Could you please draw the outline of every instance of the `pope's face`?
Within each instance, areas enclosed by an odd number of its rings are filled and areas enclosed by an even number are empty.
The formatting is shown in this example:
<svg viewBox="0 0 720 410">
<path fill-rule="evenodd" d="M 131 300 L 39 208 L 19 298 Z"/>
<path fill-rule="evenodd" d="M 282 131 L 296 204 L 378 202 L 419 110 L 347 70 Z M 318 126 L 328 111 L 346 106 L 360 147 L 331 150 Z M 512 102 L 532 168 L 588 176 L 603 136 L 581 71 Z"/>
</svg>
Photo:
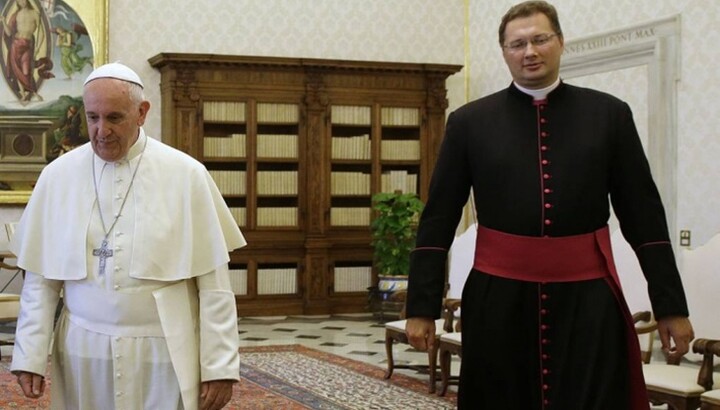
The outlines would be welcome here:
<svg viewBox="0 0 720 410">
<path fill-rule="evenodd" d="M 554 32 L 548 17 L 540 12 L 531 16 L 514 19 L 507 23 L 505 30 L 505 47 L 503 47 L 503 57 L 515 82 L 524 87 L 531 89 L 540 89 L 551 85 L 559 76 L 560 59 L 563 51 L 564 41 L 562 37 Z M 552 36 L 548 41 L 541 45 L 534 45 L 530 40 L 544 37 L 548 35 Z M 524 42 L 528 44 L 524 47 L 515 50 L 506 46 Z"/>
<path fill-rule="evenodd" d="M 87 120 L 89 137 L 94 152 L 105 161 L 112 162 L 118 161 L 126 156 L 130 148 L 137 140 L 140 128 L 144 123 L 150 105 L 146 100 L 139 103 L 132 101 L 127 82 L 110 78 L 101 78 L 89 82 L 85 87 L 83 97 Z"/>
</svg>

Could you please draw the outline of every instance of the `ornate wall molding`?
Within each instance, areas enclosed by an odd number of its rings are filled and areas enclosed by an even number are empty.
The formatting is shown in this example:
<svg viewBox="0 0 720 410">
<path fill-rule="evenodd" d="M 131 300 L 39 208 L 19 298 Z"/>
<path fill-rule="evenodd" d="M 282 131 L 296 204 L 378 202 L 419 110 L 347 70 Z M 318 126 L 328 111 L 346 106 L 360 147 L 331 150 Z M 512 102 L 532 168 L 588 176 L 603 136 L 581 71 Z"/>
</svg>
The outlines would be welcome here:
<svg viewBox="0 0 720 410">
<path fill-rule="evenodd" d="M 565 51 L 561 66 L 561 78 L 568 79 L 639 66 L 647 66 L 648 83 L 647 96 L 648 118 L 648 137 L 646 149 L 652 171 L 665 205 L 671 236 L 676 234 L 678 164 L 677 163 L 678 131 L 677 122 L 677 83 L 680 78 L 680 15 L 670 17 L 576 39 L 565 41 Z"/>
</svg>

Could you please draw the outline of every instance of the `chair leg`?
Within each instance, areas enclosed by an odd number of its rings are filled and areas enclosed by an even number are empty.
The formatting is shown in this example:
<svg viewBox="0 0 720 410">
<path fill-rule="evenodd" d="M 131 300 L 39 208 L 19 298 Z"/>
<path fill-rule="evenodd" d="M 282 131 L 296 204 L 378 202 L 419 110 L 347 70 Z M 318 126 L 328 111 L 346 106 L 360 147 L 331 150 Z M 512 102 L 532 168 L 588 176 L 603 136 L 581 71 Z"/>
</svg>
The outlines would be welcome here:
<svg viewBox="0 0 720 410">
<path fill-rule="evenodd" d="M 437 363 L 438 349 L 439 339 L 436 338 L 431 349 L 430 348 L 428 352 L 429 374 L 429 393 L 431 394 L 435 393 L 436 388 L 437 376 Z"/>
<path fill-rule="evenodd" d="M 386 333 L 385 342 L 386 355 L 387 355 L 388 368 L 384 376 L 384 379 L 388 379 L 392 376 L 394 368 L 393 351 L 392 353 L 393 342 L 394 338 Z"/>
<path fill-rule="evenodd" d="M 441 378 L 440 388 L 437 393 L 438 396 L 444 396 L 446 393 L 448 388 L 450 376 L 451 356 L 451 352 L 447 350 L 440 347 L 439 352 L 439 359 Z"/>
</svg>

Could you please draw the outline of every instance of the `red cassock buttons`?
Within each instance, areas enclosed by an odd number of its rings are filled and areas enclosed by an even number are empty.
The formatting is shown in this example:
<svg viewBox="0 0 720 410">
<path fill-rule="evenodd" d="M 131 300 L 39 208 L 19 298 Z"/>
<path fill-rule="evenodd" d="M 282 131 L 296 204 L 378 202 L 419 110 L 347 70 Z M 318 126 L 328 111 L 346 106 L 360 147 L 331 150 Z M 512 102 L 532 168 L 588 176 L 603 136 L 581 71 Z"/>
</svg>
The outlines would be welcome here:
<svg viewBox="0 0 720 410">
<path fill-rule="evenodd" d="M 544 159 L 541 161 L 542 165 L 548 165 L 549 163 L 549 161 L 545 159 Z"/>
<path fill-rule="evenodd" d="M 550 174 L 546 174 L 548 173 L 544 174 L 543 173 L 543 178 L 546 179 L 546 180 L 551 178 Z"/>
<path fill-rule="evenodd" d="M 540 146 L 541 151 L 547 151 L 548 149 L 549 148 L 545 145 L 541 145 L 541 148 Z"/>
<path fill-rule="evenodd" d="M 545 195 L 546 194 L 552 193 L 552 189 L 548 188 L 545 188 L 544 191 Z"/>
<path fill-rule="evenodd" d="M 553 206 L 549 203 L 547 203 L 543 206 L 547 209 L 553 208 L 551 207 Z"/>
<path fill-rule="evenodd" d="M 545 137 L 549 136 L 549 133 L 548 133 L 544 131 L 542 132 L 541 133 L 541 137 Z"/>
<path fill-rule="evenodd" d="M 543 124 L 547 123 L 547 119 L 546 118 L 542 118 L 541 117 L 540 122 Z"/>
<path fill-rule="evenodd" d="M 545 225 L 551 225 L 552 223 L 553 222 L 549 219 L 546 219 L 544 222 Z"/>
</svg>

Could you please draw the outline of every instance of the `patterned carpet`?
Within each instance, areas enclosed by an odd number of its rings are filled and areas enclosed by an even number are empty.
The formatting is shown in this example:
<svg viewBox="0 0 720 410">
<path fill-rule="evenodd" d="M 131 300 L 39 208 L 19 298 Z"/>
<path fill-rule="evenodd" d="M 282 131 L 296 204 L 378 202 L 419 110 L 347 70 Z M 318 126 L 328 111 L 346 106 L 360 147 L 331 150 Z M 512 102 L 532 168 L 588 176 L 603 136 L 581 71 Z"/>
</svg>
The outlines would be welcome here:
<svg viewBox="0 0 720 410">
<path fill-rule="evenodd" d="M 241 382 L 235 385 L 233 398 L 227 409 L 335 409 L 339 410 L 370 409 L 455 409 L 456 394 L 450 392 L 445 399 L 426 393 L 427 386 L 421 380 L 396 373 L 390 380 L 383 380 L 384 370 L 375 366 L 299 345 L 249 347 L 241 349 Z M 0 365 L 0 409 L 47 409 L 49 398 L 34 402 L 23 398 L 15 382 L 15 377 L 8 372 L 9 362 L 5 356 Z"/>
</svg>

